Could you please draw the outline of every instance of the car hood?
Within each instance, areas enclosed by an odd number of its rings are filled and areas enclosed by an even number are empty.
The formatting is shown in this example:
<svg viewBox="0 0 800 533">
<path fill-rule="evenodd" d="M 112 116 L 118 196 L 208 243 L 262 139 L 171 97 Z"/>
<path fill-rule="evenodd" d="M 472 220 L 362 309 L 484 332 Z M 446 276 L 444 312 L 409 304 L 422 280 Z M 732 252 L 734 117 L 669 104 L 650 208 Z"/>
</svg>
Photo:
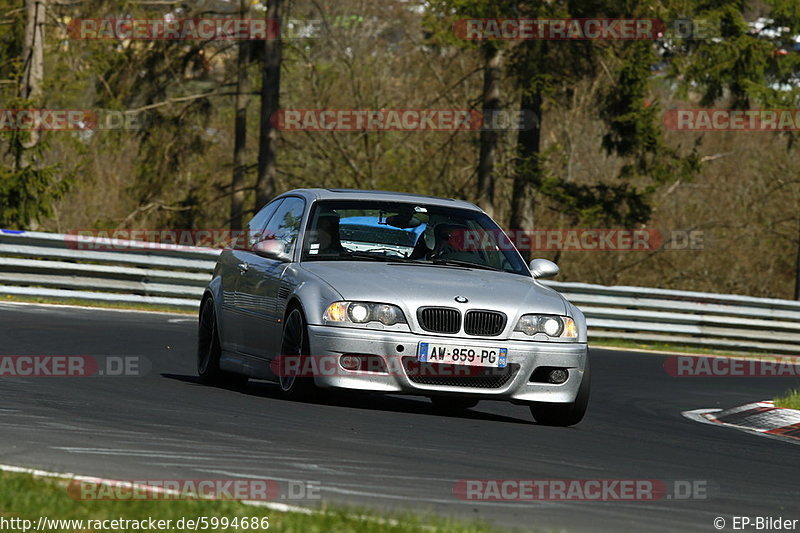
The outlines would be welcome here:
<svg viewBox="0 0 800 533">
<path fill-rule="evenodd" d="M 430 305 L 472 309 L 485 309 L 504 311 L 510 318 L 526 313 L 535 313 L 565 315 L 566 311 L 565 301 L 558 293 L 536 282 L 530 277 L 502 272 L 455 267 L 357 261 L 313 261 L 302 263 L 302 267 L 328 283 L 347 300 L 355 300 L 392 303 L 405 308 L 413 313 L 417 307 Z M 468 299 L 468 303 L 460 304 L 454 300 L 458 295 Z"/>
</svg>

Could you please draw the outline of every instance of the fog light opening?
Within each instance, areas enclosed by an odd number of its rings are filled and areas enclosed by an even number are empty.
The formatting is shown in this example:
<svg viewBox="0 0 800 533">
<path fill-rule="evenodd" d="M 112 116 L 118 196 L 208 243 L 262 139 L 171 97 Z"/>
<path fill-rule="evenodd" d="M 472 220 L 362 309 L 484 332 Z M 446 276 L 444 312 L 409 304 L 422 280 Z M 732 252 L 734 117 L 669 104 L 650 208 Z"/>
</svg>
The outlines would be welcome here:
<svg viewBox="0 0 800 533">
<path fill-rule="evenodd" d="M 552 384 L 561 384 L 567 381 L 569 375 L 566 369 L 555 368 L 557 369 L 551 369 L 547 376 L 547 381 Z"/>
<path fill-rule="evenodd" d="M 342 355 L 340 358 L 340 364 L 344 370 L 355 371 L 360 369 L 361 365 L 361 358 L 357 356 L 353 355 Z"/>
<path fill-rule="evenodd" d="M 387 367 L 382 356 L 377 355 L 363 354 L 342 354 L 339 359 L 339 364 L 344 370 L 356 372 L 356 371 L 363 372 L 381 373 L 384 374 L 388 373 Z"/>
</svg>

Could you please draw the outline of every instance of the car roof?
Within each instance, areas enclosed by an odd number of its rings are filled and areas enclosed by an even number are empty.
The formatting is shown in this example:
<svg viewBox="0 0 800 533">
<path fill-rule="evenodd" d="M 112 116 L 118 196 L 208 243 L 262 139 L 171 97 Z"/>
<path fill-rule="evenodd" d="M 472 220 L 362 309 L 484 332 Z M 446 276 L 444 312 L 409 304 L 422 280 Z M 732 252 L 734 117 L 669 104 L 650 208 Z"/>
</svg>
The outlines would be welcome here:
<svg viewBox="0 0 800 533">
<path fill-rule="evenodd" d="M 417 194 L 387 191 L 346 189 L 307 188 L 288 191 L 280 196 L 292 195 L 301 196 L 312 201 L 323 200 L 357 200 L 391 202 L 416 203 L 446 207 L 453 207 L 481 211 L 478 207 L 471 203 L 460 200 Z"/>
</svg>

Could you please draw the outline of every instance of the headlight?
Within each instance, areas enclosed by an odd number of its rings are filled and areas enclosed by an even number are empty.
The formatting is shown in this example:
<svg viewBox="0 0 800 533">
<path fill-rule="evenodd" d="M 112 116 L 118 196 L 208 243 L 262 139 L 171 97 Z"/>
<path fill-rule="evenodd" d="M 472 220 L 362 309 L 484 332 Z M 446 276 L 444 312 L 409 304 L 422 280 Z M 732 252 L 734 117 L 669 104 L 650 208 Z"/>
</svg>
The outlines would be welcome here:
<svg viewBox="0 0 800 533">
<path fill-rule="evenodd" d="M 369 321 L 370 309 L 367 305 L 359 303 L 352 303 L 348 308 L 348 316 L 353 322 L 360 323 L 364 323 Z"/>
<path fill-rule="evenodd" d="M 405 317 L 401 309 L 395 305 L 379 303 L 355 302 L 342 301 L 344 302 L 335 302 L 329 306 L 325 312 L 323 317 L 326 321 L 333 322 L 359 324 L 363 324 L 371 322 L 379 322 L 384 325 L 389 326 L 401 323 L 406 323 Z"/>
<path fill-rule="evenodd" d="M 528 314 L 521 317 L 514 329 L 527 335 L 532 336 L 538 333 L 543 333 L 549 337 L 570 338 L 578 338 L 577 327 L 573 319 L 569 317 L 563 317 L 552 315 L 538 315 Z"/>
</svg>

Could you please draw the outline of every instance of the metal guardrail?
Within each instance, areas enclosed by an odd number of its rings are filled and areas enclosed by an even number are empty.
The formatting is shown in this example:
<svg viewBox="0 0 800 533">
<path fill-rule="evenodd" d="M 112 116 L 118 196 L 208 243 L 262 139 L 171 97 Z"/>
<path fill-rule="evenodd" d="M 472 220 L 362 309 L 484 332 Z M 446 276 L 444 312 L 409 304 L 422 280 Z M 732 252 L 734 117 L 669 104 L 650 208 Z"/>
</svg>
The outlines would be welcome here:
<svg viewBox="0 0 800 533">
<path fill-rule="evenodd" d="M 800 301 L 750 297 L 746 296 L 625 286 L 606 286 L 578 283 L 550 282 L 545 283 L 560 292 L 583 311 L 587 318 L 590 340 L 606 338 L 653 342 L 663 342 L 744 350 L 765 350 L 785 353 L 800 354 Z"/>
<path fill-rule="evenodd" d="M 190 308 L 197 308 L 205 286 L 210 279 L 220 249 L 181 247 L 171 250 L 144 242 L 77 237 L 76 235 L 0 230 L 0 294 L 138 304 L 154 304 Z M 119 245 L 132 251 L 94 251 L 104 246 L 112 250 Z"/>
<path fill-rule="evenodd" d="M 101 245 L 120 245 L 120 241 L 97 238 L 78 240 L 75 235 L 0 230 L 0 294 L 110 302 L 164 305 L 196 309 L 204 287 L 210 279 L 219 249 L 182 247 L 169 251 L 146 242 L 124 241 L 123 246 L 131 251 L 94 251 L 80 248 Z M 546 284 L 561 292 L 585 313 L 589 326 L 590 340 L 606 338 L 723 347 L 740 350 L 766 350 L 785 353 L 800 353 L 800 302 L 733 295 L 622 286 L 609 286 L 548 281 Z"/>
</svg>

